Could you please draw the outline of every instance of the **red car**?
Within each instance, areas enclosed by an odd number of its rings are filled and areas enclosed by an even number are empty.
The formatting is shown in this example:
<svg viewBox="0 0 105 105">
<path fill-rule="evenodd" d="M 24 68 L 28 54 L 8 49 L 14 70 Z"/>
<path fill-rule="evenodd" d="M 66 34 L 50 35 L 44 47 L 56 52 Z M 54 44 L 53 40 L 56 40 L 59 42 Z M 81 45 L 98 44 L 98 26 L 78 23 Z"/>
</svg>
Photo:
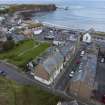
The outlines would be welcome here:
<svg viewBox="0 0 105 105">
<path fill-rule="evenodd" d="M 80 64 L 80 60 L 78 60 L 77 59 L 76 64 Z"/>
<path fill-rule="evenodd" d="M 103 95 L 101 101 L 104 105 L 105 103 L 105 95 Z"/>
</svg>

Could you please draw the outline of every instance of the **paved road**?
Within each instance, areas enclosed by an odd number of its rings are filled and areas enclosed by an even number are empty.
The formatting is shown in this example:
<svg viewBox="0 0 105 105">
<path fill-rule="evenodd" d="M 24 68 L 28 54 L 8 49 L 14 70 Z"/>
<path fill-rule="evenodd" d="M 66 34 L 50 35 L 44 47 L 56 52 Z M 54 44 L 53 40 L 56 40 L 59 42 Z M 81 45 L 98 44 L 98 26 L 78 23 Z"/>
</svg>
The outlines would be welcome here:
<svg viewBox="0 0 105 105">
<path fill-rule="evenodd" d="M 78 59 L 80 59 L 80 50 L 74 59 L 71 63 L 71 64 L 68 65 L 65 69 L 66 69 L 62 76 L 60 78 L 55 85 L 56 86 L 53 88 L 58 89 L 60 90 L 63 91 L 65 90 L 65 88 L 70 80 L 70 79 L 69 75 L 72 70 L 77 70 L 75 69 L 79 66 L 74 62 Z"/>
<path fill-rule="evenodd" d="M 27 78 L 26 75 L 22 74 L 19 72 L 17 72 L 16 68 L 7 64 L 4 63 L 0 63 L 0 70 L 1 70 L 5 71 L 7 75 L 5 76 L 8 78 L 12 80 L 15 80 L 17 83 L 22 84 L 26 84 L 24 85 L 29 84 L 34 84 L 34 82 Z"/>
<path fill-rule="evenodd" d="M 18 72 L 18 71 L 15 67 L 5 63 L 1 62 L 0 63 L 0 70 L 1 70 L 5 71 L 7 75 L 6 74 L 6 78 L 13 80 L 15 80 L 18 84 L 27 85 L 37 85 L 44 90 L 50 92 L 59 96 L 65 99 L 71 99 L 73 98 L 65 94 L 66 93 L 58 90 L 55 90 L 55 89 L 49 86 L 45 85 L 31 77 L 30 79 L 30 76 L 27 75 L 20 72 Z"/>
</svg>

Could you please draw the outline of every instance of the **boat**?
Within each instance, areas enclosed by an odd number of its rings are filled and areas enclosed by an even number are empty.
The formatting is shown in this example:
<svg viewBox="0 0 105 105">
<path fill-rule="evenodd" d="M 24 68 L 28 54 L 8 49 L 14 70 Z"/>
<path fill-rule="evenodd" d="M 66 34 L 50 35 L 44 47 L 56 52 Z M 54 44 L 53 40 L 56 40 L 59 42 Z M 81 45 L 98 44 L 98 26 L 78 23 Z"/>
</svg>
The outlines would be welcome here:
<svg viewBox="0 0 105 105">
<path fill-rule="evenodd" d="M 65 7 L 65 10 L 68 10 L 69 8 L 70 7 Z"/>
</svg>

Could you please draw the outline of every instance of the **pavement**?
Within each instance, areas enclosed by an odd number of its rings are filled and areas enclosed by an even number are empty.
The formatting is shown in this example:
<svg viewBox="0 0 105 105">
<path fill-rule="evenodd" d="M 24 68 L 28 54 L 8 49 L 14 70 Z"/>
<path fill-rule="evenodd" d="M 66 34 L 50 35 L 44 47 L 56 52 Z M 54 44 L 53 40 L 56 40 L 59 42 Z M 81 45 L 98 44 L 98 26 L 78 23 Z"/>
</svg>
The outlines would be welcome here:
<svg viewBox="0 0 105 105">
<path fill-rule="evenodd" d="M 98 62 L 96 76 L 96 80 L 98 83 L 98 88 L 97 92 L 98 92 L 96 95 L 96 97 L 99 101 L 104 94 L 105 96 L 105 63 L 100 63 L 100 59 Z"/>
</svg>

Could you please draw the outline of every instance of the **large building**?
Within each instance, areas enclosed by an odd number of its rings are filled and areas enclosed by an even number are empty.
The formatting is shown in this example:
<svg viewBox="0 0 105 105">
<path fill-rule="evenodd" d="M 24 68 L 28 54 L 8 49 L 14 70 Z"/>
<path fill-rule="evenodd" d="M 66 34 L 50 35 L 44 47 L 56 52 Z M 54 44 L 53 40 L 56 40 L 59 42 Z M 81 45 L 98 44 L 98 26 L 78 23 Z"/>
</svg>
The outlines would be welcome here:
<svg viewBox="0 0 105 105">
<path fill-rule="evenodd" d="M 62 72 L 64 66 L 72 57 L 75 52 L 75 43 L 71 42 L 68 42 L 64 44 L 59 46 L 60 47 L 52 47 L 48 49 L 46 53 L 44 53 L 38 62 L 38 63 L 33 69 L 31 74 L 34 75 L 34 78 L 48 85 L 52 83 L 57 77 L 60 72 Z"/>
<path fill-rule="evenodd" d="M 59 51 L 55 51 L 53 54 L 53 55 L 48 56 L 45 60 L 45 57 L 43 61 L 42 59 L 36 67 L 34 72 L 35 76 L 34 75 L 35 79 L 36 79 L 40 81 L 44 81 L 42 82 L 45 83 L 48 85 L 53 82 L 53 81 L 57 76 L 63 68 L 63 57 Z"/>
<path fill-rule="evenodd" d="M 92 38 L 90 34 L 88 33 L 87 33 L 83 35 L 83 42 L 87 43 L 91 43 L 92 42 Z"/>
<path fill-rule="evenodd" d="M 75 100 L 71 101 L 67 101 L 59 102 L 58 103 L 57 105 L 79 105 L 77 101 Z"/>
</svg>

